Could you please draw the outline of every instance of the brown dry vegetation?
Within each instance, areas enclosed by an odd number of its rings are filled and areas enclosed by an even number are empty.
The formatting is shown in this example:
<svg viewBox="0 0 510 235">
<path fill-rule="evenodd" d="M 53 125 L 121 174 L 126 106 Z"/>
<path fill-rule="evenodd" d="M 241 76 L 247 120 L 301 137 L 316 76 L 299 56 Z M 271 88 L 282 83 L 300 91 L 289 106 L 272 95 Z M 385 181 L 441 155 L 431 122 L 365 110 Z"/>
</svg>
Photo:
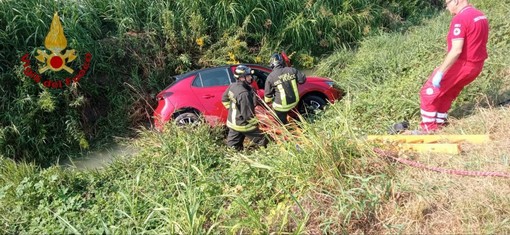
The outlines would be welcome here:
<svg viewBox="0 0 510 235">
<path fill-rule="evenodd" d="M 510 178 L 490 177 L 474 177 L 445 174 L 404 166 L 398 166 L 395 177 L 390 199 L 381 207 L 377 214 L 377 219 L 381 225 L 376 233 L 431 234 L 477 234 L 489 232 L 498 233 L 510 230 L 510 222 L 508 216 L 510 209 Z M 442 134 L 489 134 L 492 140 L 490 143 L 482 145 L 462 145 L 463 154 L 459 155 L 424 154 L 411 156 L 416 160 L 427 165 L 451 169 L 478 171 L 496 171 L 510 174 L 510 106 L 495 108 L 479 108 L 473 116 L 457 120 L 452 120 L 452 125 L 445 129 Z"/>
</svg>

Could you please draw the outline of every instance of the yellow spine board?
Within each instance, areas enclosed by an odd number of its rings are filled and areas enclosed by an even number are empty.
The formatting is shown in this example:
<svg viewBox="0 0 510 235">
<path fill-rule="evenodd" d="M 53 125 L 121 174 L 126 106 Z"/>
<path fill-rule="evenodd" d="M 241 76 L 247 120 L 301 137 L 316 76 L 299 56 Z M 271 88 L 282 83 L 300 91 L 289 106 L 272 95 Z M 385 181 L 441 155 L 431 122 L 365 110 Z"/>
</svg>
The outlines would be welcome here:
<svg viewBox="0 0 510 235">
<path fill-rule="evenodd" d="M 443 142 L 452 143 L 467 142 L 475 144 L 479 144 L 486 143 L 490 141 L 489 135 L 369 135 L 366 140 L 373 141 L 390 141 L 404 143 L 428 143 Z"/>
<path fill-rule="evenodd" d="M 408 150 L 421 153 L 432 153 L 430 152 L 437 153 L 458 154 L 460 154 L 461 150 L 459 144 L 402 144 L 401 147 L 402 150 Z"/>
</svg>

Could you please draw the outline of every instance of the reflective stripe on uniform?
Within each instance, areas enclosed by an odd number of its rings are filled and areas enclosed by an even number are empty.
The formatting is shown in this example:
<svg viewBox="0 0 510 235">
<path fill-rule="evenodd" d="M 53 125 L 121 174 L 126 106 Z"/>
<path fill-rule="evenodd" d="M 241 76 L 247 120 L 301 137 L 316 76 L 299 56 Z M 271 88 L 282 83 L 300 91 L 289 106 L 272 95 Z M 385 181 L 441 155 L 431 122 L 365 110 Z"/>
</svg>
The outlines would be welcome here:
<svg viewBox="0 0 510 235">
<path fill-rule="evenodd" d="M 436 117 L 437 112 L 429 112 L 422 109 L 421 108 L 420 112 L 422 116 L 432 117 Z"/>
<path fill-rule="evenodd" d="M 250 120 L 248 125 L 242 126 L 236 125 L 236 124 L 231 122 L 227 120 L 227 127 L 228 127 L 236 131 L 241 132 L 247 132 L 255 130 L 257 127 L 257 123 L 258 121 L 254 118 Z"/>
<path fill-rule="evenodd" d="M 283 103 L 279 104 L 275 102 L 273 105 L 273 108 L 277 111 L 281 111 L 285 112 L 288 111 L 296 106 L 299 102 L 299 94 L 297 82 L 295 79 L 291 81 L 291 85 L 293 90 L 295 99 L 296 99 L 295 102 L 288 104 L 287 101 L 286 96 L 283 87 L 284 86 L 278 85 L 278 90 L 279 88 L 280 92 L 282 102 Z"/>
<path fill-rule="evenodd" d="M 230 107 L 230 101 L 225 101 L 227 102 L 222 102 L 222 103 L 226 109 L 229 109 Z"/>
<path fill-rule="evenodd" d="M 445 119 L 449 116 L 448 115 L 447 113 L 439 113 L 438 111 L 437 116 L 439 118 Z"/>
<path fill-rule="evenodd" d="M 282 104 L 287 104 L 286 98 L 286 94 L 282 84 L 278 84 L 280 85 L 277 85 L 277 88 L 280 95 L 280 99 Z"/>
<path fill-rule="evenodd" d="M 246 132 L 254 130 L 257 128 L 258 120 L 255 118 L 248 120 L 248 124 L 243 126 L 244 125 L 237 125 L 236 121 L 237 113 L 236 105 L 234 103 L 232 106 L 232 114 L 231 116 L 233 120 L 232 121 L 227 119 L 227 127 L 228 127 L 235 130 L 239 132 Z"/>
<path fill-rule="evenodd" d="M 436 123 L 439 123 L 444 124 L 445 123 L 448 116 L 448 114 L 446 113 L 439 113 L 438 111 L 436 118 L 437 116 L 436 121 Z"/>
<path fill-rule="evenodd" d="M 422 122 L 427 123 L 431 122 L 435 122 L 436 120 L 437 119 L 433 118 L 422 117 Z"/>
<path fill-rule="evenodd" d="M 298 104 L 299 100 L 291 104 L 286 105 L 276 104 L 278 103 L 273 103 L 273 108 L 277 111 L 285 112 L 290 110 L 296 106 Z"/>
<path fill-rule="evenodd" d="M 292 86 L 294 93 L 295 96 L 298 101 L 299 99 L 299 92 L 297 82 L 296 80 L 292 80 Z"/>
</svg>

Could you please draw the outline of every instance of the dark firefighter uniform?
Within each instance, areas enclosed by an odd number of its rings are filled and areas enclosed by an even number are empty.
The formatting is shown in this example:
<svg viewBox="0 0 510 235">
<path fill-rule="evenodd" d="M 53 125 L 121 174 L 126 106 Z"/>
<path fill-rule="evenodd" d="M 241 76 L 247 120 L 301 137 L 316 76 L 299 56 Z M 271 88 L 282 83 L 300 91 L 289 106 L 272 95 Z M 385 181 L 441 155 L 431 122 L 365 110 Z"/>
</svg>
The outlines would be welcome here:
<svg viewBox="0 0 510 235">
<path fill-rule="evenodd" d="M 265 85 L 264 100 L 266 103 L 273 102 L 272 106 L 281 122 L 286 125 L 287 121 L 287 113 L 299 103 L 298 83 L 301 84 L 305 83 L 306 79 L 304 74 L 296 69 L 291 67 L 285 67 L 282 65 L 278 65 L 273 68 L 273 71 L 268 76 Z"/>
<path fill-rule="evenodd" d="M 255 116 L 255 107 L 257 103 L 256 94 L 252 88 L 247 82 L 238 80 L 237 82 L 231 84 L 224 93 L 222 99 L 223 105 L 228 109 L 227 126 L 230 129 L 227 137 L 227 146 L 232 147 L 238 150 L 242 150 L 245 137 L 248 137 L 252 143 L 258 146 L 267 146 L 267 140 L 265 136 L 258 128 L 258 122 Z"/>
</svg>

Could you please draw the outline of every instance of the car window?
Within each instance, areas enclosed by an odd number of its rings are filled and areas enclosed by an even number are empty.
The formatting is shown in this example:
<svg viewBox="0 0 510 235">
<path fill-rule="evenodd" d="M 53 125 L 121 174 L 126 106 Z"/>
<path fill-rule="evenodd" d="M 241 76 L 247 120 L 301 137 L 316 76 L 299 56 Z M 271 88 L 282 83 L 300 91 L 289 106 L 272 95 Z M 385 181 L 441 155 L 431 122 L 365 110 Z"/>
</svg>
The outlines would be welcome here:
<svg viewBox="0 0 510 235">
<path fill-rule="evenodd" d="M 270 73 L 261 70 L 255 69 L 253 69 L 254 71 L 253 77 L 257 83 L 257 84 L 260 89 L 264 89 L 266 79 L 269 74 Z"/>
<path fill-rule="evenodd" d="M 196 87 L 203 87 L 222 86 L 229 85 L 230 83 L 230 76 L 226 68 L 217 68 L 219 69 L 214 69 L 201 72 L 199 74 L 194 80 L 192 85 Z"/>
</svg>

